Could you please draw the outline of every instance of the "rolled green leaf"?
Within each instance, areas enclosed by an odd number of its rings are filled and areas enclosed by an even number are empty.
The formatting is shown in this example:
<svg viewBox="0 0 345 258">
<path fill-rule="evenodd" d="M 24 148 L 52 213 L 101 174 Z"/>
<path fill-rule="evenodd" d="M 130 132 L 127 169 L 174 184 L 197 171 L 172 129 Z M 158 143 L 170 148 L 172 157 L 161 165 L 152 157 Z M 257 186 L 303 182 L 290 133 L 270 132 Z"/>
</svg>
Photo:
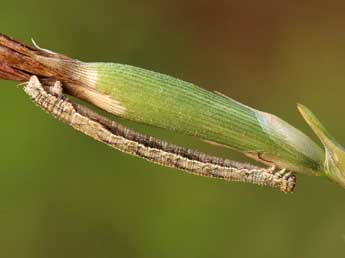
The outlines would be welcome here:
<svg viewBox="0 0 345 258">
<path fill-rule="evenodd" d="M 323 152 L 309 137 L 276 116 L 253 109 L 227 97 L 205 90 L 193 84 L 166 75 L 127 65 L 107 63 L 81 63 L 73 69 L 75 73 L 84 84 L 107 96 L 112 100 L 111 105 L 102 108 L 109 112 L 127 119 L 187 134 L 230 147 L 266 164 L 288 169 L 292 171 L 310 174 L 318 174 L 322 173 Z"/>
</svg>

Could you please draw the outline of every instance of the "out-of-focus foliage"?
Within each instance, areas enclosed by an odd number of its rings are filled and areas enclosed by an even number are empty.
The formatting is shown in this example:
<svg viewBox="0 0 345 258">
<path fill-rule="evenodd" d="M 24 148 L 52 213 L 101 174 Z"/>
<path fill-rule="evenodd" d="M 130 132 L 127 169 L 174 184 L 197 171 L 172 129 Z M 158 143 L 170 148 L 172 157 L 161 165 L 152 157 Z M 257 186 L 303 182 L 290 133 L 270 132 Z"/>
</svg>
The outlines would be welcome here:
<svg viewBox="0 0 345 258">
<path fill-rule="evenodd" d="M 0 81 L 1 104 L 0 207 L 0 257 L 22 258 L 55 257 L 255 257 L 343 257 L 345 250 L 345 190 L 323 178 L 299 176 L 295 195 L 284 195 L 277 191 L 244 184 L 229 183 L 188 175 L 119 153 L 76 132 L 37 109 L 14 83 Z M 345 19 L 343 2 L 305 1 L 139 1 L 53 1 L 33 0 L 20 2 L 6 1 L 1 2 L 0 31 L 25 41 L 32 37 L 42 46 L 87 61 L 108 61 L 131 64 L 172 75 L 197 84 L 210 90 L 217 90 L 251 106 L 276 114 L 311 135 L 312 133 L 296 110 L 296 102 L 304 103 L 316 113 L 339 141 L 345 143 L 345 120 L 339 111 L 344 103 L 345 87 Z M 130 124 L 137 129 L 217 155 L 244 160 L 241 156 L 230 151 L 201 143 L 195 139 L 154 129 Z"/>
</svg>

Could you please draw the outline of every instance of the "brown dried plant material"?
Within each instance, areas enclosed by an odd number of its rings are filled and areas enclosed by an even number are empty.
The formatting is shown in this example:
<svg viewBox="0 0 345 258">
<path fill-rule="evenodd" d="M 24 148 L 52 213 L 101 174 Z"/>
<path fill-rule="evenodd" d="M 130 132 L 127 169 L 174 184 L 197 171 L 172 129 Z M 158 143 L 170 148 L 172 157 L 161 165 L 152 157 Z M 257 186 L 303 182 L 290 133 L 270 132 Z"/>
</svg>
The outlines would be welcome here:
<svg viewBox="0 0 345 258">
<path fill-rule="evenodd" d="M 107 96 L 100 93 L 88 85 L 86 81 L 80 81 L 73 71 L 78 67 L 81 62 L 61 54 L 55 53 L 51 51 L 39 48 L 29 46 L 3 34 L 0 34 L 0 79 L 11 80 L 22 82 L 28 81 L 32 75 L 36 76 L 47 85 L 53 85 L 56 80 L 60 81 L 63 85 L 64 92 L 70 95 L 86 101 L 97 106 L 102 107 L 104 99 L 107 99 Z"/>
</svg>

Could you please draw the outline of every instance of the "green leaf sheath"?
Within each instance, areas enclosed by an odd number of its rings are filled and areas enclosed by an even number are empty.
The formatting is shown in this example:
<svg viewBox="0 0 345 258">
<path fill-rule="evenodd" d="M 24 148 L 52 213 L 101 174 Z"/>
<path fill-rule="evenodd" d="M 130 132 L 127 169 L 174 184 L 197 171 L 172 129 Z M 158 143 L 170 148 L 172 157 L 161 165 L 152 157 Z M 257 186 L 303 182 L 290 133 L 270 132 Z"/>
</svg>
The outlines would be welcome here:
<svg viewBox="0 0 345 258">
<path fill-rule="evenodd" d="M 90 81 L 94 80 L 96 90 L 109 96 L 123 107 L 123 111 L 114 113 L 127 119 L 179 132 L 222 144 L 261 161 L 265 160 L 267 164 L 275 164 L 280 167 L 284 167 L 293 171 L 312 174 L 317 174 L 322 171 L 323 151 L 305 135 L 287 123 L 275 116 L 255 110 L 229 98 L 210 92 L 192 84 L 166 75 L 127 65 L 108 63 L 81 63 L 79 68 L 75 70 L 81 80 Z"/>
</svg>

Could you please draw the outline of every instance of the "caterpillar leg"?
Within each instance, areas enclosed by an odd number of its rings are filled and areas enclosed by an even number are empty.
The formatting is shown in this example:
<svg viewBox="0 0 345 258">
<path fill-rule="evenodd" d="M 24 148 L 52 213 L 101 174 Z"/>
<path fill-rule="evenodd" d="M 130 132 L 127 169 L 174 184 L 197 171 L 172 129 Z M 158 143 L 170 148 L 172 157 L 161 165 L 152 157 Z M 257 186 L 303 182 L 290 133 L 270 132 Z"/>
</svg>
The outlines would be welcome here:
<svg viewBox="0 0 345 258">
<path fill-rule="evenodd" d="M 60 81 L 56 81 L 53 86 L 48 87 L 46 88 L 47 92 L 57 97 L 62 97 L 63 95 L 63 89 L 62 85 Z"/>
</svg>

